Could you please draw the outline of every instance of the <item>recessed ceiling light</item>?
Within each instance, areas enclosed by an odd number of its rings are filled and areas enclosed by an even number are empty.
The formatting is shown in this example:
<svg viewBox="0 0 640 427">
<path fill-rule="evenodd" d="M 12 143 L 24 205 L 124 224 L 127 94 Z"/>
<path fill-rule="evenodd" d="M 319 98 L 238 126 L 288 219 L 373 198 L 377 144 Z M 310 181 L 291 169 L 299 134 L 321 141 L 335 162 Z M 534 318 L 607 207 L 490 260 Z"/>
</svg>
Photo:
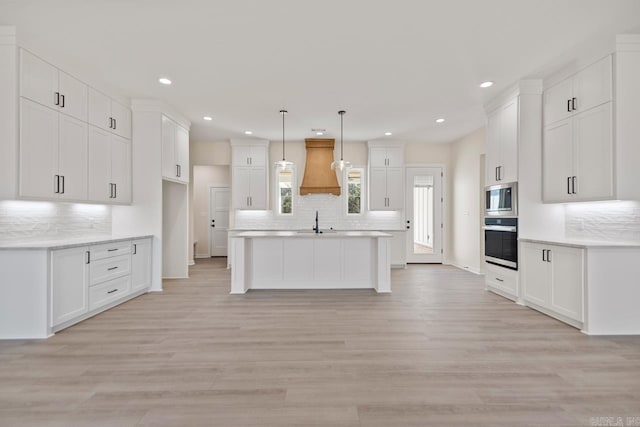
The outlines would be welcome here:
<svg viewBox="0 0 640 427">
<path fill-rule="evenodd" d="M 391 136 L 393 134 L 390 132 L 385 132 L 386 137 L 387 136 Z"/>
<path fill-rule="evenodd" d="M 204 115 L 203 120 L 208 121 L 212 121 L 212 117 L 208 116 L 205 116 Z"/>
<path fill-rule="evenodd" d="M 445 119 L 443 118 L 439 118 L 434 121 L 437 123 L 441 123 L 445 122 Z"/>
<path fill-rule="evenodd" d="M 164 85 L 171 85 L 172 83 L 172 82 L 169 78 L 163 77 L 162 77 L 158 79 L 159 83 L 163 84 Z"/>
<path fill-rule="evenodd" d="M 248 130 L 244 132 L 246 135 L 250 135 L 254 132 Z"/>
<path fill-rule="evenodd" d="M 325 133 L 322 133 L 324 132 L 318 131 L 317 130 L 316 135 L 321 136 Z"/>
<path fill-rule="evenodd" d="M 482 88 L 486 88 L 490 87 L 495 83 L 491 81 L 486 81 L 480 84 L 481 89 Z"/>
</svg>

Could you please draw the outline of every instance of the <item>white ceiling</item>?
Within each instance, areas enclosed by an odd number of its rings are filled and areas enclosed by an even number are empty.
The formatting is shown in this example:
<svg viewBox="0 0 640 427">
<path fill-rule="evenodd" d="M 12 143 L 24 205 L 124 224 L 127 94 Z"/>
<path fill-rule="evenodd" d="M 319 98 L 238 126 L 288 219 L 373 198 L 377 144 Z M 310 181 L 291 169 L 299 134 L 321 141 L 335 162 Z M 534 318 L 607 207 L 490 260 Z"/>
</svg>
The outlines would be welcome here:
<svg viewBox="0 0 640 427">
<path fill-rule="evenodd" d="M 192 139 L 219 140 L 244 136 L 244 130 L 252 130 L 254 138 L 281 139 L 280 108 L 287 108 L 287 140 L 314 136 L 310 128 L 326 128 L 329 136 L 339 136 L 339 109 L 345 109 L 345 141 L 382 138 L 385 131 L 393 132 L 393 139 L 429 142 L 448 142 L 482 126 L 484 119 L 482 103 L 522 77 L 535 77 L 535 73 L 584 41 L 640 29 L 640 1 L 636 0 L 299 0 L 63 0 L 0 0 L 0 24 L 17 25 L 20 43 L 80 76 L 114 89 L 129 97 L 159 98 L 172 105 L 192 121 Z M 497 82 L 491 89 L 480 89 L 477 85 L 486 79 Z M 175 84 L 162 87 L 156 79 L 167 75 Z M 445 116 L 446 122 L 438 126 L 433 120 Z M 213 116 L 213 122 L 203 122 L 203 115 Z"/>
</svg>

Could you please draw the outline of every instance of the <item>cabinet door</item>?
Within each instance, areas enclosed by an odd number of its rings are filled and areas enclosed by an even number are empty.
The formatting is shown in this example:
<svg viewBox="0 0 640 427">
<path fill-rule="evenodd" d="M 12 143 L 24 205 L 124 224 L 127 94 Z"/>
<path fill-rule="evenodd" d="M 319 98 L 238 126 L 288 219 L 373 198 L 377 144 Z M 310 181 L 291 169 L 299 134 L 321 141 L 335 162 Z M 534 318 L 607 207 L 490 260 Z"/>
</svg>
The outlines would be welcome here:
<svg viewBox="0 0 640 427">
<path fill-rule="evenodd" d="M 387 163 L 387 167 L 402 167 L 404 163 L 403 152 L 402 147 L 386 147 Z"/>
<path fill-rule="evenodd" d="M 88 278 L 89 272 L 88 255 L 89 247 L 74 248 L 51 251 L 51 277 L 52 291 L 51 324 L 55 326 L 88 312 Z"/>
<path fill-rule="evenodd" d="M 131 139 L 131 109 L 114 101 L 111 101 L 111 117 L 114 119 L 113 124 L 112 131 L 116 134 L 127 139 Z"/>
<path fill-rule="evenodd" d="M 57 197 L 58 183 L 55 176 L 58 172 L 58 112 L 35 102 L 22 98 L 21 102 L 20 125 L 20 195 L 24 197 L 49 198 Z"/>
<path fill-rule="evenodd" d="M 369 210 L 387 210 L 387 168 L 383 167 L 371 167 L 369 174 Z"/>
<path fill-rule="evenodd" d="M 573 196 L 571 193 L 571 178 L 573 175 L 573 163 L 572 120 L 569 118 L 545 128 L 543 139 L 543 201 L 548 202 L 560 202 L 572 200 Z"/>
<path fill-rule="evenodd" d="M 250 154 L 250 166 L 266 166 L 267 162 L 267 153 L 265 147 L 259 146 L 261 147 L 251 147 Z"/>
<path fill-rule="evenodd" d="M 500 139 L 500 155 L 499 174 L 500 182 L 518 182 L 518 98 L 514 98 L 501 109 L 500 130 L 501 134 Z"/>
<path fill-rule="evenodd" d="M 111 182 L 115 185 L 114 190 L 114 196 L 112 200 L 118 203 L 122 203 L 126 204 L 131 202 L 131 144 L 130 140 L 121 137 L 116 135 L 111 135 Z"/>
<path fill-rule="evenodd" d="M 20 95 L 40 104 L 57 110 L 59 102 L 58 77 L 58 70 L 54 67 L 46 62 L 26 51 L 22 49 L 20 51 Z"/>
<path fill-rule="evenodd" d="M 576 178 L 575 191 L 579 200 L 588 200 L 609 199 L 613 198 L 613 161 L 612 120 L 611 103 L 607 103 L 574 116 L 572 128 L 575 147 L 575 174 Z"/>
<path fill-rule="evenodd" d="M 178 180 L 187 183 L 189 182 L 189 135 L 188 131 L 180 126 L 176 126 L 175 149 L 176 163 L 178 166 Z"/>
<path fill-rule="evenodd" d="M 487 138 L 485 164 L 486 172 L 486 185 L 494 185 L 498 183 L 498 168 L 500 165 L 500 148 L 501 126 L 501 118 L 500 109 L 499 109 L 489 115 L 487 119 Z"/>
<path fill-rule="evenodd" d="M 573 96 L 573 80 L 569 78 L 544 91 L 543 97 L 543 108 L 544 126 L 550 125 L 558 121 L 570 117 L 573 113 L 571 106 L 571 99 Z"/>
<path fill-rule="evenodd" d="M 87 121 L 87 104 L 88 90 L 87 85 L 67 74 L 61 71 L 59 73 L 59 90 L 60 94 L 59 111 L 82 121 Z"/>
<path fill-rule="evenodd" d="M 392 210 L 400 210 L 404 209 L 404 183 L 403 168 L 398 167 L 396 168 L 388 167 L 386 173 L 386 182 L 388 203 L 387 204 L 387 209 Z"/>
<path fill-rule="evenodd" d="M 232 146 L 232 164 L 235 166 L 249 166 L 251 161 L 251 155 L 252 155 L 250 146 Z"/>
<path fill-rule="evenodd" d="M 132 293 L 150 287 L 151 283 L 151 239 L 147 238 L 132 241 L 132 245 L 131 258 L 132 262 L 131 267 L 131 279 Z"/>
<path fill-rule="evenodd" d="M 67 200 L 87 200 L 87 185 L 88 175 L 87 171 L 88 153 L 88 124 L 64 114 L 59 114 L 59 132 L 58 145 L 59 149 L 58 153 L 59 161 L 58 173 L 61 177 L 61 182 L 59 198 Z"/>
<path fill-rule="evenodd" d="M 543 259 L 544 252 L 547 248 L 545 246 L 534 244 L 524 243 L 521 245 L 522 253 L 522 260 L 523 296 L 525 300 L 543 307 L 547 307 L 551 297 L 551 270 L 550 263 Z"/>
<path fill-rule="evenodd" d="M 162 176 L 171 179 L 177 179 L 177 165 L 175 157 L 175 151 L 176 125 L 173 121 L 164 116 L 162 118 Z"/>
<path fill-rule="evenodd" d="M 384 147 L 372 147 L 369 151 L 370 158 L 369 159 L 369 165 L 372 167 L 387 167 L 387 149 Z"/>
<path fill-rule="evenodd" d="M 233 167 L 232 186 L 232 190 L 233 208 L 238 209 L 249 209 L 250 186 L 251 182 L 250 172 L 250 168 L 244 167 Z"/>
<path fill-rule="evenodd" d="M 90 125 L 88 139 L 88 197 L 90 201 L 104 202 L 108 202 L 112 201 L 111 196 L 111 135 L 109 131 Z"/>
<path fill-rule="evenodd" d="M 249 198 L 250 196 L 249 207 L 251 209 L 264 210 L 268 209 L 267 202 L 267 184 L 265 167 L 257 167 L 255 168 L 249 168 L 249 178 L 250 183 L 249 185 L 250 191 Z"/>
<path fill-rule="evenodd" d="M 575 100 L 573 107 L 575 108 L 574 112 L 580 113 L 602 104 L 606 103 L 612 100 L 612 56 L 609 55 L 601 60 L 589 66 L 575 75 L 573 81 L 573 96 Z"/>
<path fill-rule="evenodd" d="M 549 258 L 552 272 L 550 308 L 558 313 L 578 321 L 583 321 L 583 250 L 575 248 L 561 247 L 552 246 Z"/>
<path fill-rule="evenodd" d="M 111 130 L 112 126 L 111 115 L 111 101 L 109 97 L 90 87 L 89 86 L 87 95 L 88 103 L 88 122 L 93 125 L 106 130 Z"/>
</svg>

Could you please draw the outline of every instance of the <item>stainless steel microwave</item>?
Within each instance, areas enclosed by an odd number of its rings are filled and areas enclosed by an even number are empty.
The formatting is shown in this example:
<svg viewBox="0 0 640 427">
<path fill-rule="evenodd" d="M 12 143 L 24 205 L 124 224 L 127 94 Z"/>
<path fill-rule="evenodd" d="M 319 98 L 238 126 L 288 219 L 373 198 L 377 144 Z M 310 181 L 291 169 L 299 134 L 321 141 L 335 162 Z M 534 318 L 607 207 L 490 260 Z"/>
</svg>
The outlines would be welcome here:
<svg viewBox="0 0 640 427">
<path fill-rule="evenodd" d="M 485 216 L 504 216 L 517 217 L 517 182 L 489 186 L 485 188 Z"/>
</svg>

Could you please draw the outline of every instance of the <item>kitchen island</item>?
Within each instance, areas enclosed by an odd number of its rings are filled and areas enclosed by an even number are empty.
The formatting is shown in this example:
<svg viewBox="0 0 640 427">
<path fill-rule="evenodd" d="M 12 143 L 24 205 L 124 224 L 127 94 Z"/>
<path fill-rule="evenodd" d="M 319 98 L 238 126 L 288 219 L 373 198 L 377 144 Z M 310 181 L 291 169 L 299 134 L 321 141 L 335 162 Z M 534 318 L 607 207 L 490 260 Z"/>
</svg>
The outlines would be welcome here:
<svg viewBox="0 0 640 427">
<path fill-rule="evenodd" d="M 231 269 L 231 294 L 243 294 L 250 289 L 358 289 L 371 288 L 380 293 L 390 293 L 390 252 L 391 234 L 375 231 L 332 231 L 320 233 L 293 231 L 246 231 L 238 234 L 232 238 L 230 249 L 233 253 Z"/>
</svg>

